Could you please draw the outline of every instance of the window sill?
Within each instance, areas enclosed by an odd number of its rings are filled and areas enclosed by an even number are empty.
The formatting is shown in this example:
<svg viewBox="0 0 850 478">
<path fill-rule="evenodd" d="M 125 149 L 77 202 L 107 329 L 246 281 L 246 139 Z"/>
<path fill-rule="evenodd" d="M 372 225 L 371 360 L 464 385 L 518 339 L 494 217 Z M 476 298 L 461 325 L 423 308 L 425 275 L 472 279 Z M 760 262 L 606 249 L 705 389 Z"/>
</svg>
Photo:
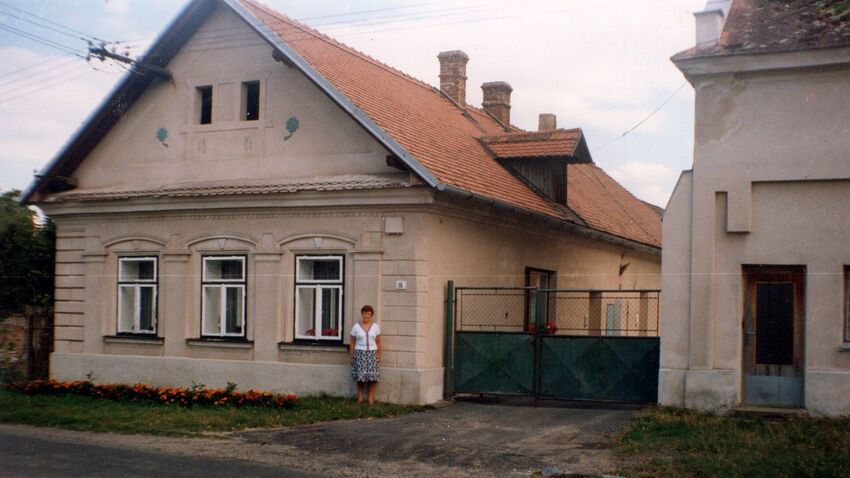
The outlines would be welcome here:
<svg viewBox="0 0 850 478">
<path fill-rule="evenodd" d="M 148 336 L 142 335 L 115 335 L 111 336 L 103 336 L 104 343 L 132 344 L 161 345 L 164 343 L 164 338 L 153 335 Z"/>
<path fill-rule="evenodd" d="M 839 351 L 842 352 L 850 352 L 850 342 L 843 342 L 839 347 Z"/>
<path fill-rule="evenodd" d="M 186 339 L 187 346 L 212 347 L 244 349 L 249 349 L 253 348 L 253 341 L 250 341 L 242 339 L 227 339 L 205 338 L 198 338 L 194 339 Z"/>
<path fill-rule="evenodd" d="M 293 351 L 320 352 L 343 353 L 348 353 L 348 345 L 342 345 L 338 343 L 326 344 L 321 343 L 307 344 L 284 342 L 278 342 L 278 349 L 282 351 Z"/>
</svg>

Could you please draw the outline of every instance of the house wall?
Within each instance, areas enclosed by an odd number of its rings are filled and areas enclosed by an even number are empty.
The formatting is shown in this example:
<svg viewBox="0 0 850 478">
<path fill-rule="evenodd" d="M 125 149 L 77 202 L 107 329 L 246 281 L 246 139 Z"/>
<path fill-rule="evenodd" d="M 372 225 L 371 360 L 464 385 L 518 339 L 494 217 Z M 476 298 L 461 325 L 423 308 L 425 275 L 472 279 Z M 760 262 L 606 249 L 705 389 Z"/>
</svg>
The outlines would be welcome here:
<svg viewBox="0 0 850 478">
<path fill-rule="evenodd" d="M 232 381 L 242 387 L 311 394 L 320 393 L 348 396 L 354 391 L 348 375 L 348 333 L 364 303 L 373 305 L 385 339 L 379 400 L 426 404 L 442 398 L 442 370 L 440 360 L 425 360 L 426 342 L 436 338 L 419 332 L 438 311 L 427 310 L 428 284 L 418 276 L 426 261 L 421 210 L 430 199 L 429 193 L 419 187 L 396 192 L 316 193 L 313 199 L 323 206 L 300 207 L 284 196 L 276 208 L 236 207 L 222 211 L 228 201 L 208 198 L 191 211 L 168 210 L 159 212 L 79 214 L 56 205 L 48 211 L 57 223 L 58 237 L 55 353 L 51 357 L 51 376 L 58 379 L 79 379 L 92 372 L 97 382 L 148 383 L 156 385 L 190 385 L 194 381 L 217 387 Z M 312 345 L 294 342 L 294 257 L 299 254 L 342 254 L 345 258 L 343 341 L 335 346 Z M 216 254 L 247 256 L 246 343 L 201 340 L 201 257 Z M 117 335 L 117 285 L 118 257 L 151 256 L 159 259 L 157 340 Z M 401 232 L 385 233 L 385 221 L 403 224 Z M 395 278 L 408 279 L 409 288 L 397 290 Z"/>
<path fill-rule="evenodd" d="M 348 174 L 391 174 L 400 172 L 386 165 L 387 151 L 294 67 L 288 67 L 272 58 L 273 48 L 227 8 L 219 7 L 166 67 L 173 73 L 173 81 L 153 83 L 141 98 L 129 109 L 74 173 L 79 183 L 76 192 L 101 189 L 142 189 L 232 181 L 236 170 L 242 183 L 272 182 L 276 179 Z M 260 120 L 240 121 L 241 83 L 248 81 L 261 81 Z M 199 125 L 195 87 L 213 85 L 213 112 L 211 124 Z M 291 118 L 297 118 L 299 128 L 290 136 L 286 123 Z M 161 127 L 168 132 L 163 145 L 156 136 Z"/>
<path fill-rule="evenodd" d="M 599 239 L 590 239 L 556 228 L 524 221 L 498 210 L 482 208 L 471 202 L 458 203 L 445 199 L 440 203 L 442 207 L 429 215 L 427 228 L 431 232 L 426 246 L 431 256 L 429 285 L 431 292 L 428 309 L 439 310 L 444 307 L 446 284 L 448 280 L 454 281 L 456 287 L 482 286 L 503 287 L 525 287 L 526 267 L 556 271 L 556 286 L 561 289 L 660 290 L 660 257 L 609 244 Z M 512 324 L 519 322 L 511 318 L 524 312 L 524 298 L 518 296 L 512 299 L 498 301 L 490 296 L 486 305 L 494 310 L 498 308 L 509 317 Z M 425 356 L 434 361 L 429 365 L 438 366 L 443 354 L 444 340 L 431 340 Z M 444 318 L 442 313 L 429 324 L 428 335 L 444 334 Z M 621 276 L 620 269 L 623 264 L 629 264 Z"/>
<path fill-rule="evenodd" d="M 845 315 L 843 267 L 850 262 L 846 239 L 850 234 L 850 169 L 847 158 L 850 139 L 845 129 L 850 119 L 850 69 L 846 64 L 824 68 L 810 67 L 782 71 L 783 59 L 803 63 L 808 52 L 760 57 L 770 69 L 735 74 L 728 72 L 747 67 L 747 59 L 706 60 L 686 66 L 696 89 L 696 128 L 693 172 L 684 174 L 665 214 L 660 403 L 704 409 L 724 409 L 742 404 L 742 332 L 744 279 L 741 266 L 749 264 L 799 265 L 806 266 L 805 333 L 805 407 L 813 414 L 836 415 L 850 413 L 850 353 L 842 350 Z"/>
</svg>

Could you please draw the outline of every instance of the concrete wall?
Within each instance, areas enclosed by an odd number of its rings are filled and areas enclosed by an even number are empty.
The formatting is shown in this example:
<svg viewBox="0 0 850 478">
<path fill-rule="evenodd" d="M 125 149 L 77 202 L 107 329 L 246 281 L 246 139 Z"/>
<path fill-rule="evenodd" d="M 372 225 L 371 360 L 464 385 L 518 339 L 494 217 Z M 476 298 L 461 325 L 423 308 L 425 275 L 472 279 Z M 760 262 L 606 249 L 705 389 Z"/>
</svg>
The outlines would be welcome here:
<svg viewBox="0 0 850 478">
<path fill-rule="evenodd" d="M 805 406 L 811 413 L 833 415 L 850 413 L 850 354 L 842 350 L 845 315 L 843 267 L 850 262 L 846 240 L 850 235 L 850 168 L 847 157 L 850 146 L 846 125 L 850 123 L 850 66 L 809 67 L 790 70 L 780 69 L 791 62 L 803 62 L 809 53 L 764 56 L 757 59 L 702 60 L 681 66 L 696 88 L 696 136 L 693 172 L 684 174 L 664 216 L 661 403 L 705 409 L 725 409 L 742 403 L 742 371 L 743 264 L 803 265 L 807 268 L 805 314 Z"/>
</svg>

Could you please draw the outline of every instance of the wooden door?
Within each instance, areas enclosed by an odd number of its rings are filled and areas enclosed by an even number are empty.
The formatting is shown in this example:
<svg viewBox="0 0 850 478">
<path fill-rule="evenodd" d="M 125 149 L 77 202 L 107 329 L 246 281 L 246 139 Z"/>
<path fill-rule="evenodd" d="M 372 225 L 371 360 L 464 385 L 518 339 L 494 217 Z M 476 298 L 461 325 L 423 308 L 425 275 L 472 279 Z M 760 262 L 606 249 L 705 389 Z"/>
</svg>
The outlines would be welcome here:
<svg viewBox="0 0 850 478">
<path fill-rule="evenodd" d="M 745 403 L 753 405 L 795 407 L 803 406 L 804 337 L 805 267 L 793 266 L 744 266 L 746 288 L 744 301 L 743 382 Z"/>
</svg>

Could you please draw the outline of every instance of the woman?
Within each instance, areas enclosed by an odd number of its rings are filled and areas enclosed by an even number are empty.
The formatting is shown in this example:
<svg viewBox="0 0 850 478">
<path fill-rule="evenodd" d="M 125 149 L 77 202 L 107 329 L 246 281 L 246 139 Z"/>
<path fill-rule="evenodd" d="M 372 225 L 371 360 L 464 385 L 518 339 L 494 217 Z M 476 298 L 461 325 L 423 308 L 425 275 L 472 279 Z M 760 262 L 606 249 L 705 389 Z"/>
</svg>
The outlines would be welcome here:
<svg viewBox="0 0 850 478">
<path fill-rule="evenodd" d="M 367 387 L 368 404 L 374 403 L 375 386 L 379 379 L 378 365 L 381 359 L 381 337 L 380 327 L 373 321 L 374 309 L 368 305 L 364 305 L 361 309 L 361 321 L 353 326 L 350 335 L 349 353 L 351 362 L 351 378 L 357 382 L 357 402 L 363 402 L 363 388 Z"/>
</svg>

